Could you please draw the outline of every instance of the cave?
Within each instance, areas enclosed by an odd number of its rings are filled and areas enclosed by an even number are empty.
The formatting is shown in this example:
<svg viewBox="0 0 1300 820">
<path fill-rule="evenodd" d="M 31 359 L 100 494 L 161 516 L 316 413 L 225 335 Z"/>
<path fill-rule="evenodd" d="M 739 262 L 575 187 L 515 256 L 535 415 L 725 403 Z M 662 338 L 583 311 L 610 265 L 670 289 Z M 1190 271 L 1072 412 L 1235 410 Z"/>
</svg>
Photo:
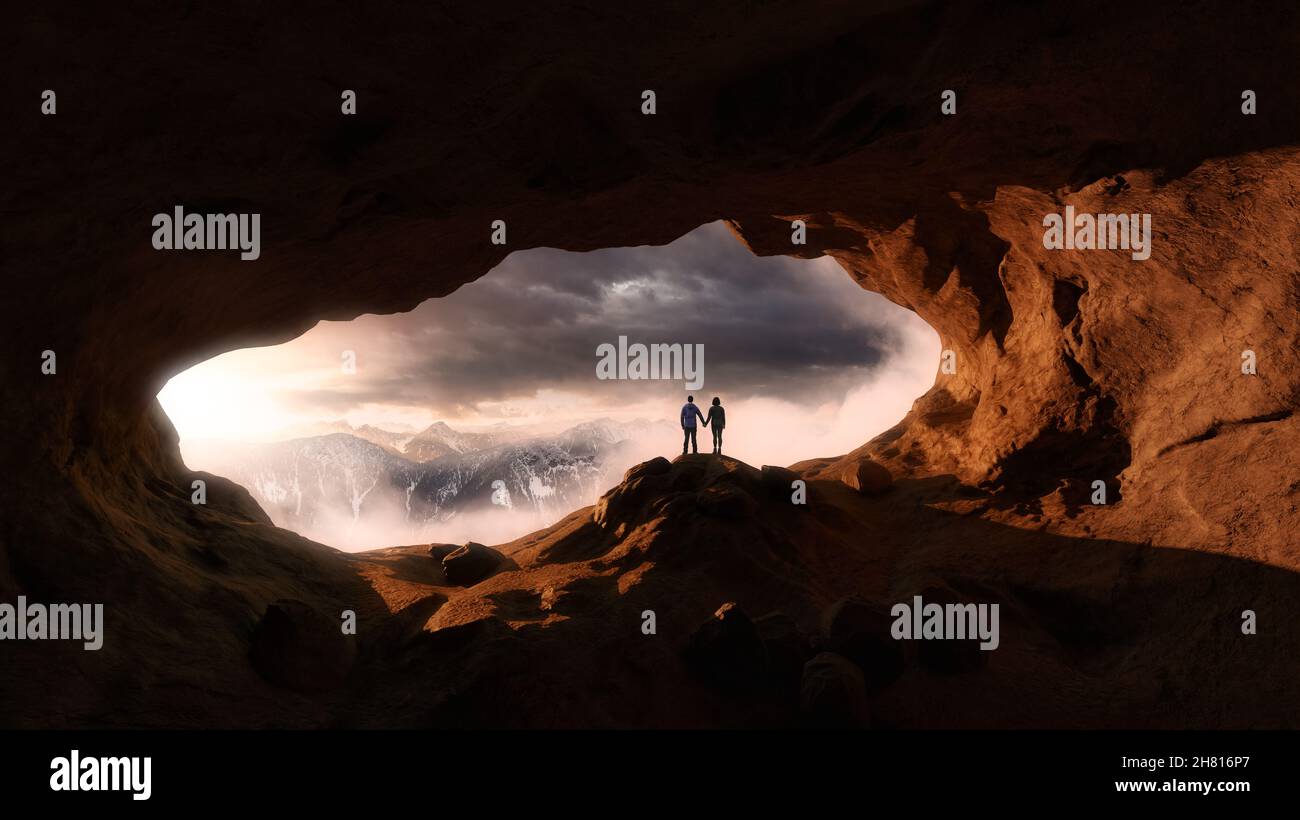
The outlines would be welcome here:
<svg viewBox="0 0 1300 820">
<path fill-rule="evenodd" d="M 878 4 L 769 2 L 747 9 L 677 4 L 650 26 L 629 11 L 502 4 L 451 27 L 436 6 L 407 7 L 382 19 L 332 4 L 307 28 L 289 14 L 242 30 L 242 49 L 210 33 L 233 25 L 215 9 L 176 9 L 129 19 L 110 6 L 37 12 L 16 25 L 6 86 L 5 301 L 0 600 L 104 604 L 103 647 L 93 652 L 53 640 L 5 644 L 0 725 L 25 728 L 74 727 L 793 727 L 815 722 L 878 728 L 1277 728 L 1297 725 L 1295 603 L 1300 596 L 1296 495 L 1298 276 L 1296 48 L 1292 5 L 1155 2 L 1125 9 L 1125 26 L 1097 27 L 1091 6 L 1061 3 Z M 830 257 L 858 284 L 915 313 L 936 330 L 953 365 L 895 426 L 847 451 L 782 466 L 650 461 L 633 468 L 595 504 L 519 541 L 508 556 L 461 547 L 454 560 L 472 583 L 440 583 L 450 551 L 350 556 L 275 527 L 242 486 L 186 467 L 156 396 L 170 378 L 226 351 L 285 343 L 321 322 L 408 311 L 480 277 L 514 251 L 540 247 L 579 251 L 668 243 L 698 226 L 722 219 L 756 256 Z M 1001 606 L 997 651 L 878 642 L 880 612 L 918 595 L 928 602 Z M 1070 205 L 1079 213 L 1152 214 L 1151 256 L 1045 248 L 1042 217 Z M 261 214 L 260 253 L 153 250 L 150 219 L 172 210 Z M 853 686 L 851 702 L 803 704 L 805 677 Z M 42 88 L 59 89 L 58 114 L 40 113 Z M 355 90 L 357 115 L 340 115 L 342 90 Z M 508 244 L 490 241 L 495 219 L 509 223 Z M 643 89 L 656 91 L 656 113 L 640 113 Z M 793 481 L 806 485 L 807 505 L 789 503 Z M 792 222 L 806 225 L 806 245 L 791 246 Z M 956 114 L 940 110 L 944 90 L 956 89 Z M 1241 110 L 1246 88 L 1261 101 L 1255 114 Z M 191 502 L 194 481 L 205 481 L 206 504 Z M 1245 612 L 1272 628 L 1243 632 Z M 340 614 L 353 613 L 355 634 L 340 633 Z"/>
<path fill-rule="evenodd" d="M 696 400 L 698 416 L 720 415 L 719 448 L 708 424 L 698 426 L 695 452 L 722 452 L 749 464 L 782 465 L 847 450 L 892 426 L 933 382 L 940 340 L 916 314 L 860 287 L 830 258 L 754 257 L 721 221 L 696 228 L 666 245 L 575 253 L 543 248 L 514 252 L 480 279 L 403 314 L 367 315 L 349 322 L 323 322 L 289 343 L 226 353 L 174 376 L 156 397 L 175 429 L 186 468 L 221 476 L 247 490 L 273 523 L 319 543 L 349 551 L 426 543 L 503 544 L 552 525 L 580 507 L 591 506 L 635 464 L 686 449 L 678 420 L 683 400 Z"/>
</svg>

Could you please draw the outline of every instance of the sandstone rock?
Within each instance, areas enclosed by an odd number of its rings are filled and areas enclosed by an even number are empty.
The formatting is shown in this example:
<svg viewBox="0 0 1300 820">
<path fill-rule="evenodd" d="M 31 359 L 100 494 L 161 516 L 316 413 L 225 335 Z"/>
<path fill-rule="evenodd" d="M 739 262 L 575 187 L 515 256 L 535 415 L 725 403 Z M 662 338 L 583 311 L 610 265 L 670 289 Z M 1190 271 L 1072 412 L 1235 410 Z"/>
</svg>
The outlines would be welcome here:
<svg viewBox="0 0 1300 820">
<path fill-rule="evenodd" d="M 732 519 L 738 519 L 753 511 L 756 505 L 753 498 L 741 490 L 733 486 L 715 485 L 696 494 L 696 498 L 702 512 L 710 516 Z"/>
<path fill-rule="evenodd" d="M 761 472 L 750 465 L 728 456 L 711 456 L 707 462 L 705 486 L 732 486 L 752 495 L 761 492 L 762 480 Z"/>
<path fill-rule="evenodd" d="M 627 483 L 647 475 L 659 475 L 670 472 L 673 464 L 666 458 L 662 457 L 658 457 L 634 466 L 625 472 L 622 482 Z"/>
<path fill-rule="evenodd" d="M 768 674 L 778 691 L 793 701 L 798 695 L 804 665 L 813 655 L 811 643 L 807 635 L 803 633 L 793 619 L 781 612 L 774 612 L 754 620 L 754 626 L 764 645 L 768 661 Z"/>
<path fill-rule="evenodd" d="M 671 492 L 674 481 L 673 464 L 664 458 L 660 457 L 635 466 L 626 472 L 623 482 L 612 488 L 599 499 L 593 512 L 592 520 L 603 529 L 614 529 L 626 524 L 644 509 L 646 504 Z"/>
<path fill-rule="evenodd" d="M 440 563 L 445 557 L 459 548 L 456 544 L 431 544 L 428 550 L 429 556 Z"/>
<path fill-rule="evenodd" d="M 245 93 L 232 108 L 148 105 L 149 83 L 116 83 L 123 111 L 151 111 L 148 130 L 133 116 L 77 118 L 76 141 L 104 149 L 77 152 L 47 133 L 59 118 L 9 117 L 5 156 L 22 157 L 21 174 L 3 190 L 6 293 L 0 383 L 21 400 L 0 403 L 3 585 L 103 600 L 136 634 L 8 677 L 0 725 L 97 725 L 109 701 L 120 725 L 314 725 L 320 714 L 222 672 L 246 661 L 243 642 L 210 640 L 199 663 L 191 635 L 216 635 L 272 598 L 302 598 L 317 611 L 373 594 L 396 610 L 416 594 L 392 566 L 373 566 L 265 524 L 242 502 L 193 506 L 175 432 L 155 399 L 160 385 L 192 363 L 231 349 L 287 342 L 321 319 L 403 311 L 484 275 L 510 251 L 483 242 L 484 214 L 508 207 L 514 247 L 545 245 L 581 250 L 666 243 L 719 215 L 758 253 L 792 253 L 787 215 L 808 217 L 808 253 L 828 254 L 862 287 L 916 311 L 957 359 L 894 429 L 850 454 L 886 466 L 909 493 L 874 533 L 889 544 L 864 546 L 860 510 L 811 506 L 787 535 L 787 550 L 713 550 L 708 568 L 690 565 L 698 505 L 684 493 L 634 545 L 614 537 L 662 493 L 642 474 L 604 505 L 600 568 L 620 590 L 655 582 L 694 608 L 718 601 L 714 576 L 793 612 L 855 572 L 895 577 L 923 559 L 1017 585 L 1068 582 L 1081 598 L 1103 601 L 1118 634 L 1142 634 L 1142 652 L 1103 638 L 1089 646 L 1105 676 L 1050 653 L 998 653 L 997 684 L 969 693 L 978 721 L 1080 725 L 1300 726 L 1300 698 L 1215 698 L 1216 691 L 1291 692 L 1300 643 L 1285 629 L 1266 644 L 1216 629 L 1188 632 L 1187 607 L 1200 607 L 1206 623 L 1229 623 L 1249 598 L 1281 611 L 1300 597 L 1295 477 L 1300 469 L 1299 369 L 1292 366 L 1299 325 L 1296 106 L 1266 117 L 1223 116 L 1247 77 L 1286 88 L 1294 12 L 1280 4 L 1208 3 L 1189 16 L 1172 0 L 1130 5 L 1124 26 L 1066 26 L 1033 3 L 982 14 L 955 3 L 882 14 L 874 5 L 841 1 L 815 25 L 794 26 L 806 4 L 775 0 L 753 15 L 712 7 L 686 25 L 637 37 L 628 11 L 568 26 L 582 4 L 521 6 L 508 49 L 493 18 L 447 28 L 435 3 L 301 32 L 303 50 L 330 55 L 401 32 L 432 32 L 429 48 L 387 48 L 373 70 L 387 80 L 351 127 L 319 106 L 284 106 L 284 100 L 321 98 L 311 72 L 283 72 L 271 94 L 263 61 L 249 59 L 203 26 L 177 27 L 169 16 L 96 12 L 100 38 L 14 37 L 13 64 L 104 63 L 125 36 L 136 42 L 130 77 L 161 76 L 178 63 L 203 67 Z M 500 687 L 472 700 L 500 724 L 625 720 L 676 726 L 683 715 L 626 695 L 644 681 L 592 685 L 586 635 L 610 635 L 604 610 L 589 623 L 522 637 L 500 627 L 546 688 L 568 686 L 586 706 L 557 716 L 554 699 L 506 697 L 532 683 L 494 670 Z M 147 251 L 147 210 L 190 199 L 267 214 L 267 256 L 248 264 L 231 254 Z M 1140 263 L 1125 253 L 1046 251 L 1042 218 L 1068 202 L 1082 211 L 1155 214 L 1154 254 Z M 465 691 L 459 669 L 436 653 L 397 675 L 369 665 L 366 691 L 401 692 L 363 720 L 398 725 L 429 718 L 429 691 Z M 650 129 L 605 65 L 627 76 L 660 76 L 690 53 L 692 82 L 676 84 L 671 118 Z M 942 474 L 1013 497 L 991 514 L 938 513 L 917 484 Z M 937 117 L 913 92 L 979 76 L 977 116 Z M 1047 494 L 1101 479 L 1114 491 L 1122 474 L 1124 501 L 1068 519 Z M 645 567 L 638 552 L 657 539 L 681 549 L 682 572 Z M 403 109 L 434 77 L 452 75 L 431 118 Z M 529 72 L 534 56 L 558 51 L 592 71 Z M 1172 701 L 1150 710 L 1153 655 L 1168 672 Z M 35 352 L 57 348 L 59 376 L 40 374 Z M 511 122 L 510 128 L 441 128 L 442 121 Z M 1134 49 L 1134 32 L 1169 31 L 1161 43 Z M 1247 347 L 1261 362 L 1257 375 L 1239 371 Z M 906 719 L 925 722 L 927 692 Z M 923 58 L 935 41 L 945 44 L 943 60 Z M 257 28 L 274 43 L 285 22 Z M 783 49 L 714 46 L 772 41 Z M 59 26 L 36 11 L 35 32 Z"/>
<path fill-rule="evenodd" d="M 922 669 L 937 676 L 946 676 L 979 671 L 987 666 L 990 654 L 980 649 L 978 641 L 972 640 L 959 641 L 955 640 L 927 640 L 918 642 L 917 659 Z"/>
<path fill-rule="evenodd" d="M 195 479 L 205 481 L 207 498 L 206 505 L 211 509 L 226 510 L 236 517 L 269 525 L 273 523 L 271 519 L 252 496 L 248 490 L 224 477 L 201 471 L 195 471 L 185 478 L 184 486 L 189 486 Z"/>
<path fill-rule="evenodd" d="M 800 474 L 788 468 L 768 465 L 763 465 L 761 469 L 761 484 L 765 492 L 774 495 L 788 495 L 793 492 L 792 483 L 801 478 Z"/>
<path fill-rule="evenodd" d="M 698 502 L 694 494 L 684 493 L 671 493 L 653 501 L 650 506 L 650 510 L 656 515 L 676 517 L 687 515 L 691 512 L 698 510 Z"/>
<path fill-rule="evenodd" d="M 823 627 L 828 649 L 852 661 L 861 669 L 868 689 L 874 692 L 884 688 L 902 676 L 905 660 L 904 646 L 890 634 L 893 619 L 887 607 L 876 605 L 858 598 L 845 598 L 833 603 L 823 614 Z"/>
<path fill-rule="evenodd" d="M 544 587 L 541 594 L 539 604 L 540 609 L 546 611 L 550 611 L 557 608 L 565 594 L 563 589 L 552 584 Z"/>
<path fill-rule="evenodd" d="M 442 560 L 444 572 L 448 583 L 459 586 L 470 586 L 483 580 L 496 572 L 504 562 L 504 556 L 495 550 L 475 542 L 469 542 L 446 555 Z"/>
<path fill-rule="evenodd" d="M 892 485 L 892 476 L 886 468 L 867 459 L 846 464 L 841 473 L 841 479 L 845 484 L 862 493 L 872 495 L 882 493 Z"/>
<path fill-rule="evenodd" d="M 713 616 L 693 633 L 684 652 L 685 661 L 696 675 L 709 684 L 728 690 L 751 690 L 763 684 L 767 665 L 767 657 L 764 643 L 751 619 L 733 601 L 722 605 Z"/>
<path fill-rule="evenodd" d="M 917 640 L 917 660 L 922 669 L 937 676 L 947 676 L 979 671 L 987 666 L 991 652 L 981 649 L 977 638 L 961 640 Z M 990 601 L 975 602 L 959 595 L 946 586 L 930 585 L 918 593 L 925 605 L 936 604 L 941 606 L 960 603 L 994 603 Z"/>
<path fill-rule="evenodd" d="M 680 491 L 689 492 L 699 489 L 705 482 L 707 475 L 705 467 L 694 463 L 681 464 L 679 458 L 679 463 L 674 465 L 675 469 L 672 474 L 672 482 L 671 486 L 674 491 Z"/>
<path fill-rule="evenodd" d="M 574 615 L 592 612 L 607 604 L 618 596 L 617 583 L 610 579 L 602 577 L 573 579 L 564 585 L 548 584 L 542 591 L 539 605 L 542 610 L 567 615 Z"/>
<path fill-rule="evenodd" d="M 807 724 L 814 728 L 829 729 L 861 729 L 869 726 L 870 711 L 864 679 L 858 666 L 842 656 L 829 652 L 821 652 L 804 666 L 800 694 L 800 711 Z"/>
<path fill-rule="evenodd" d="M 322 614 L 303 602 L 292 600 L 280 600 L 270 604 L 253 632 L 250 655 L 254 667 L 263 678 L 276 685 L 304 692 L 320 691 L 338 686 L 348 674 L 355 657 L 355 638 L 342 633 L 339 619 Z"/>
</svg>

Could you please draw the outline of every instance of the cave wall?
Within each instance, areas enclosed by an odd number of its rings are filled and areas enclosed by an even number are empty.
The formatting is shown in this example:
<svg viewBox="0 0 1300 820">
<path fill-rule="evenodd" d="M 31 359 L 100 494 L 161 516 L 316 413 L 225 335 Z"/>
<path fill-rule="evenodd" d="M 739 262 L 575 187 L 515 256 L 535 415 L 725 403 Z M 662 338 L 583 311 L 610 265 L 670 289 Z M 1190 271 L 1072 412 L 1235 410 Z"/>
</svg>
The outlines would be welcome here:
<svg viewBox="0 0 1300 820">
<path fill-rule="evenodd" d="M 831 254 L 858 282 L 925 317 L 959 362 L 894 430 L 845 458 L 874 457 L 900 476 L 946 474 L 1001 492 L 1009 505 L 1078 507 L 1081 489 L 1100 477 L 1117 497 L 1150 501 L 1145 517 L 1110 525 L 1137 540 L 1221 542 L 1227 533 L 1278 561 L 1295 514 L 1284 451 L 1295 439 L 1297 297 L 1297 13 L 1290 3 L 1154 3 L 1124 8 L 1122 21 L 1076 3 L 663 3 L 635 12 L 602 7 L 505 4 L 472 11 L 446 3 L 394 9 L 323 3 L 306 19 L 264 16 L 251 2 L 126 14 L 120 7 L 27 12 L 2 34 L 13 70 L 0 81 L 5 128 L 3 380 L 5 384 L 0 589 L 73 596 L 109 587 L 138 589 L 140 611 L 179 612 L 199 590 L 232 628 L 245 629 L 273 597 L 336 598 L 356 585 L 329 551 L 267 527 L 242 492 L 219 481 L 208 510 L 192 511 L 174 435 L 152 398 L 171 375 L 225 350 L 287 341 L 319 321 L 409 309 L 488 272 L 509 251 L 545 245 L 573 250 L 667 242 L 702 223 L 724 218 L 756 253 Z M 262 257 L 153 251 L 149 217 L 174 205 L 262 213 Z M 1119 253 L 1045 252 L 1041 218 L 1069 203 L 1088 211 L 1144 211 L 1154 214 L 1155 253 L 1141 264 Z M 240 647 L 184 644 L 184 624 L 202 632 L 206 614 L 148 639 L 193 658 L 193 687 L 236 687 L 200 669 L 205 652 L 238 652 Z M 1269 468 L 1233 462 L 1256 445 L 1224 444 L 1234 434 L 1268 436 Z M 1221 487 L 1226 469 L 1261 514 L 1244 524 Z M 809 245 L 790 246 L 788 220 L 808 221 Z M 357 90 L 359 115 L 339 116 L 339 91 Z M 1257 351 L 1259 376 L 1239 377 L 1240 351 Z M 40 116 L 39 91 L 58 90 L 58 115 Z M 488 243 L 491 220 L 508 221 L 508 247 Z M 939 115 L 939 93 L 958 90 L 958 115 Z M 1258 93 L 1259 114 L 1240 114 L 1241 89 Z M 58 352 L 58 375 L 40 374 L 40 351 Z M 657 91 L 658 114 L 640 114 L 642 89 Z"/>
</svg>

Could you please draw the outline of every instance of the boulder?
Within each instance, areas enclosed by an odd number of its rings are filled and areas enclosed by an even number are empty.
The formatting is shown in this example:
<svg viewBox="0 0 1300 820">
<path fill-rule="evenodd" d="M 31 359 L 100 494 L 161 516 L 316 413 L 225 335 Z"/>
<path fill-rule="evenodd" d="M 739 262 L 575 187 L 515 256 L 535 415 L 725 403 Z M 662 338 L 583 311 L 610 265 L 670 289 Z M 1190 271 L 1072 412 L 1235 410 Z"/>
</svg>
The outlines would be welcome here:
<svg viewBox="0 0 1300 820">
<path fill-rule="evenodd" d="M 840 475 L 841 481 L 852 488 L 864 494 L 872 495 L 884 492 L 892 486 L 892 476 L 886 468 L 867 459 L 845 465 Z"/>
<path fill-rule="evenodd" d="M 685 659 L 694 674 L 702 680 L 719 688 L 730 690 L 751 690 L 759 686 L 765 679 L 767 664 L 766 648 L 752 620 L 733 601 L 722 605 L 713 616 L 693 633 L 684 652 Z"/>
<path fill-rule="evenodd" d="M 891 627 L 894 620 L 887 607 L 873 604 L 860 598 L 851 597 L 838 600 L 823 612 L 822 624 L 828 649 L 850 660 L 860 668 L 869 691 L 874 692 L 881 690 L 902 676 L 905 663 L 905 648 L 902 642 L 892 637 Z"/>
<path fill-rule="evenodd" d="M 448 554 L 458 549 L 457 545 L 451 544 L 430 544 L 428 552 L 429 556 L 440 563 Z"/>
<path fill-rule="evenodd" d="M 496 572 L 504 564 L 504 556 L 497 551 L 476 542 L 468 542 L 445 556 L 442 561 L 445 578 L 449 584 L 460 586 L 470 586 L 483 580 Z"/>
<path fill-rule="evenodd" d="M 630 482 L 643 476 L 664 474 L 670 472 L 672 468 L 672 463 L 664 457 L 657 457 L 648 461 L 638 464 L 627 470 L 623 478 L 623 482 Z"/>
<path fill-rule="evenodd" d="M 768 662 L 768 674 L 778 691 L 789 696 L 791 702 L 797 698 L 804 665 L 813 655 L 811 642 L 791 617 L 781 612 L 774 612 L 754 620 L 755 628 L 763 642 Z"/>
<path fill-rule="evenodd" d="M 829 652 L 821 652 L 804 665 L 800 693 L 800 710 L 802 718 L 810 727 L 824 729 L 860 729 L 869 727 L 870 712 L 864 678 L 858 666 L 843 656 Z"/>
</svg>

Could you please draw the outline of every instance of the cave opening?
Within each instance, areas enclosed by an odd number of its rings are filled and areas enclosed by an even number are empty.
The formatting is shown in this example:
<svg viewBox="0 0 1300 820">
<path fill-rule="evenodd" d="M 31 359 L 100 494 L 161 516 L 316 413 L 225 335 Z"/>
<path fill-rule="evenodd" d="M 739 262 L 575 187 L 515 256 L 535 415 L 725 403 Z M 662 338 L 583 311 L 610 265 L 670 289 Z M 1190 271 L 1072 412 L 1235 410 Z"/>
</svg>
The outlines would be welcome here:
<svg viewBox="0 0 1300 820">
<path fill-rule="evenodd" d="M 717 396 L 726 414 L 722 453 L 754 465 L 781 465 L 848 452 L 895 424 L 934 382 L 940 355 L 939 335 L 915 313 L 857 285 L 832 258 L 756 257 L 720 221 L 701 226 L 667 245 L 612 248 L 580 254 L 542 247 L 513 253 L 485 276 L 401 314 L 367 314 L 346 322 L 324 321 L 284 345 L 230 351 L 173 376 L 157 396 L 177 431 L 187 467 L 224 476 L 245 487 L 277 526 L 348 551 L 422 543 L 503 543 L 550 525 L 594 501 L 637 462 L 681 453 L 680 411 L 689 395 L 705 416 Z M 700 453 L 712 452 L 712 430 L 699 426 L 696 436 Z"/>
</svg>

